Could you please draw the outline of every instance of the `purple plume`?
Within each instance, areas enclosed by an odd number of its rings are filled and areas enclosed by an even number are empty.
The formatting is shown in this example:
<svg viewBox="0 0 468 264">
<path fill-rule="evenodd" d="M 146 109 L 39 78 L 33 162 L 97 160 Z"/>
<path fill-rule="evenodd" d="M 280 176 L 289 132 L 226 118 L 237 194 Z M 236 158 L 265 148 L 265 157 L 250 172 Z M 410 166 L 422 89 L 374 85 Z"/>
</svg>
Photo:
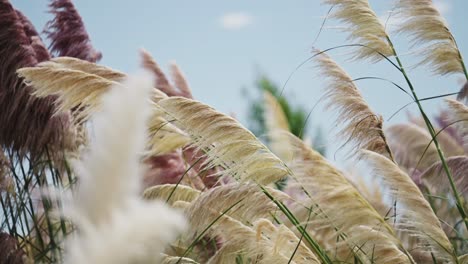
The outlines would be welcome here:
<svg viewBox="0 0 468 264">
<path fill-rule="evenodd" d="M 50 59 L 50 55 L 42 40 L 33 25 L 27 17 L 23 14 L 20 11 L 16 10 L 16 13 L 19 19 L 23 26 L 24 33 L 25 33 L 29 40 L 29 44 L 30 44 L 35 53 L 35 57 L 38 63 L 39 62 L 46 61 Z"/>
<path fill-rule="evenodd" d="M 19 247 L 17 239 L 16 239 L 8 234 L 1 232 L 0 233 L 0 263 L 4 263 L 19 264 L 25 263 L 26 255 L 24 251 Z"/>
<path fill-rule="evenodd" d="M 51 9 L 50 12 L 56 17 L 47 23 L 45 31 L 47 37 L 51 40 L 51 44 L 49 48 L 52 52 L 59 56 L 67 56 L 89 61 L 92 62 L 96 62 L 100 60 L 102 56 L 101 52 L 97 51 L 92 47 L 90 39 L 80 15 L 70 0 L 53 0 L 49 5 Z"/>
<path fill-rule="evenodd" d="M 466 82 L 460 90 L 458 96 L 457 95 L 457 100 L 465 103 L 466 105 L 468 102 L 468 82 Z"/>
<path fill-rule="evenodd" d="M 41 99 L 30 96 L 32 89 L 23 83 L 23 79 L 17 77 L 16 70 L 23 67 L 34 66 L 43 55 L 38 55 L 33 47 L 31 39 L 34 40 L 34 34 L 33 27 L 24 23 L 19 16 L 8 0 L 0 0 L 0 125 L 0 143 L 2 147 L 10 148 L 23 154 L 27 152 L 38 154 L 42 152 L 47 144 L 51 143 L 58 144 L 62 143 L 63 128 L 68 126 L 68 117 L 63 115 L 53 117 L 54 109 L 52 97 Z M 25 31 L 26 29 L 33 38 L 29 38 Z"/>
<path fill-rule="evenodd" d="M 446 132 L 446 134 L 450 136 L 454 140 L 461 145 L 463 145 L 463 138 L 458 134 L 457 130 L 450 120 L 449 113 L 447 110 L 441 110 L 434 118 L 435 121 L 438 126 Z"/>
<path fill-rule="evenodd" d="M 420 177 L 423 183 L 432 189 L 433 193 L 438 195 L 450 193 L 451 189 L 449 181 L 447 176 L 444 170 L 441 162 L 436 162 L 422 173 Z M 468 156 L 454 156 L 456 157 L 451 157 L 446 160 L 449 169 L 452 175 L 455 184 L 458 190 L 465 199 L 468 197 L 468 181 L 464 178 L 467 176 L 468 168 Z"/>
</svg>

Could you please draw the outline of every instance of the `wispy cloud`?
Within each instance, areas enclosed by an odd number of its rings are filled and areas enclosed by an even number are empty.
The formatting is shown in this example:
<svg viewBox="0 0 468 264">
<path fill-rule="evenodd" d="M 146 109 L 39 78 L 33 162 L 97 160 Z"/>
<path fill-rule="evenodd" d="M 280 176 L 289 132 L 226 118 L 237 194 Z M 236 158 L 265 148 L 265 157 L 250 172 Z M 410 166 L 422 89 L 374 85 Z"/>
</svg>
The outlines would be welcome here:
<svg viewBox="0 0 468 264">
<path fill-rule="evenodd" d="M 219 20 L 222 27 L 227 30 L 239 30 L 248 26 L 252 24 L 253 22 L 253 18 L 250 14 L 243 12 L 231 12 L 225 14 L 221 16 L 220 20 Z"/>
</svg>

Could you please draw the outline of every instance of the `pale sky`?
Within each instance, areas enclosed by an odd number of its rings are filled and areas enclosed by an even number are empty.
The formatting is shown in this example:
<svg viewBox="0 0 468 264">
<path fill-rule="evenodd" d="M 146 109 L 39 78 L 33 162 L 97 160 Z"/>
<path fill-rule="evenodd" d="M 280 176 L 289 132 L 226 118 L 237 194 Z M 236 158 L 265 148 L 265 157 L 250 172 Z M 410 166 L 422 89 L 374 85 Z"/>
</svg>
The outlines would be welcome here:
<svg viewBox="0 0 468 264">
<path fill-rule="evenodd" d="M 82 16 L 95 48 L 104 54 L 100 63 L 129 73 L 137 71 L 139 66 L 138 48 L 145 47 L 166 71 L 169 62 L 175 60 L 185 73 L 196 98 L 226 113 L 234 113 L 241 122 L 246 123 L 247 104 L 241 93 L 242 86 L 251 90 L 257 73 L 263 73 L 282 86 L 295 67 L 310 56 L 314 40 L 328 10 L 327 6 L 320 5 L 319 0 L 272 1 L 264 0 L 250 1 L 246 0 L 232 1 L 201 0 L 195 1 L 174 0 L 170 1 L 151 0 L 74 0 L 75 5 Z M 285 94 L 295 102 L 308 110 L 319 100 L 325 83 L 317 75 L 312 63 L 308 63 L 298 70 L 286 87 Z M 358 86 L 373 109 L 387 118 L 395 111 L 409 101 L 408 97 L 387 83 L 379 81 L 360 81 Z M 468 5 L 467 0 L 440 0 L 435 3 L 447 20 L 463 54 L 468 58 L 468 37 L 466 12 Z M 346 54 L 350 50 L 343 49 L 329 53 L 353 77 L 376 76 L 390 79 L 404 87 L 404 81 L 395 69 L 384 62 L 373 64 L 350 61 Z M 420 97 L 456 92 L 459 88 L 463 76 L 440 77 L 431 75 L 428 69 L 409 71 Z M 48 0 L 12 0 L 13 5 L 28 16 L 40 32 L 51 15 L 46 13 Z M 340 25 L 333 21 L 327 21 L 324 30 L 314 45 L 321 50 L 346 43 L 346 33 L 340 32 Z M 332 133 L 338 131 L 332 127 L 333 114 L 325 111 L 320 104 L 311 115 L 312 127 L 320 126 L 328 137 L 329 152 L 334 152 L 337 146 Z M 417 61 L 410 52 L 417 49 L 409 47 L 405 37 L 397 35 L 394 42 L 408 68 Z M 377 14 L 384 19 L 392 8 L 393 0 L 370 0 L 371 4 Z M 439 107 L 441 99 L 424 103 L 430 113 L 434 113 Z M 405 112 L 400 112 L 389 124 L 406 121 Z M 388 25 L 391 30 L 398 21 L 392 19 Z M 407 108 L 417 114 L 415 106 Z"/>
</svg>

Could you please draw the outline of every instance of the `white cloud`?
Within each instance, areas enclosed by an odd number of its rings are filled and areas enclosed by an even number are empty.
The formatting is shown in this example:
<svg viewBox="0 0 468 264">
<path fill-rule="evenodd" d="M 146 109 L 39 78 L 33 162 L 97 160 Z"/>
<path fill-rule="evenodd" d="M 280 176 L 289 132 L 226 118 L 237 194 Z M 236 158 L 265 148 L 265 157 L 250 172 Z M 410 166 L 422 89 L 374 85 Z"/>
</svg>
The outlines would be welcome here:
<svg viewBox="0 0 468 264">
<path fill-rule="evenodd" d="M 239 30 L 248 26 L 253 23 L 253 17 L 250 15 L 246 13 L 242 12 L 230 12 L 232 13 L 227 13 L 223 15 L 220 19 L 220 23 L 223 28 L 227 30 Z"/>
</svg>

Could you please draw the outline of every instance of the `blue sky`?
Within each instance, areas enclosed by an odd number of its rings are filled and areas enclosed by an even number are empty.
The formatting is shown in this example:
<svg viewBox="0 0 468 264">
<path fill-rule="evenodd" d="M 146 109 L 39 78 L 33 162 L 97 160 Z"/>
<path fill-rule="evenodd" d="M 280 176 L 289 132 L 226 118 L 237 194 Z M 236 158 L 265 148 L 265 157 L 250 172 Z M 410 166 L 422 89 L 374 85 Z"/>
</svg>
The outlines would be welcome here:
<svg viewBox="0 0 468 264">
<path fill-rule="evenodd" d="M 311 47 L 328 9 L 317 0 L 276 1 L 258 0 L 221 1 L 209 0 L 190 1 L 174 0 L 170 1 L 116 0 L 74 0 L 75 5 L 82 16 L 94 46 L 103 53 L 102 64 L 127 72 L 136 72 L 139 66 L 138 48 L 143 47 L 149 51 L 165 70 L 171 60 L 175 60 L 185 73 L 196 98 L 226 113 L 234 113 L 241 122 L 246 123 L 247 103 L 240 92 L 242 88 L 253 89 L 253 83 L 258 73 L 263 73 L 282 86 L 293 69 L 310 55 Z M 285 94 L 308 110 L 319 100 L 324 83 L 310 62 L 298 70 L 286 87 Z M 374 110 L 387 118 L 401 106 L 409 102 L 408 97 L 390 85 L 380 81 L 360 81 L 358 86 Z M 468 58 L 468 32 L 465 27 L 468 4 L 467 0 L 440 0 L 435 2 L 447 20 L 463 54 Z M 458 91 L 463 76 L 440 77 L 431 75 L 429 69 L 410 70 L 410 75 L 421 97 Z M 394 69 L 384 62 L 373 64 L 349 61 L 348 50 L 339 50 L 330 53 L 353 77 L 376 76 L 387 78 L 403 85 L 403 80 Z M 12 0 L 13 5 L 29 17 L 38 30 L 42 30 L 50 15 L 46 13 L 48 0 Z M 340 25 L 332 21 L 328 21 L 315 46 L 324 49 L 346 43 L 346 34 L 339 30 Z M 333 114 L 318 106 L 311 116 L 311 126 L 320 126 L 326 135 L 337 131 L 332 126 Z M 411 66 L 416 62 L 405 37 L 396 35 L 395 42 L 405 64 Z M 370 0 L 371 5 L 379 16 L 385 17 L 391 9 L 393 0 Z M 439 110 L 440 100 L 424 103 L 430 113 Z M 403 122 L 407 118 L 403 111 L 388 123 Z M 336 146 L 331 135 L 327 142 L 332 153 Z M 414 106 L 407 109 L 416 114 Z"/>
</svg>

